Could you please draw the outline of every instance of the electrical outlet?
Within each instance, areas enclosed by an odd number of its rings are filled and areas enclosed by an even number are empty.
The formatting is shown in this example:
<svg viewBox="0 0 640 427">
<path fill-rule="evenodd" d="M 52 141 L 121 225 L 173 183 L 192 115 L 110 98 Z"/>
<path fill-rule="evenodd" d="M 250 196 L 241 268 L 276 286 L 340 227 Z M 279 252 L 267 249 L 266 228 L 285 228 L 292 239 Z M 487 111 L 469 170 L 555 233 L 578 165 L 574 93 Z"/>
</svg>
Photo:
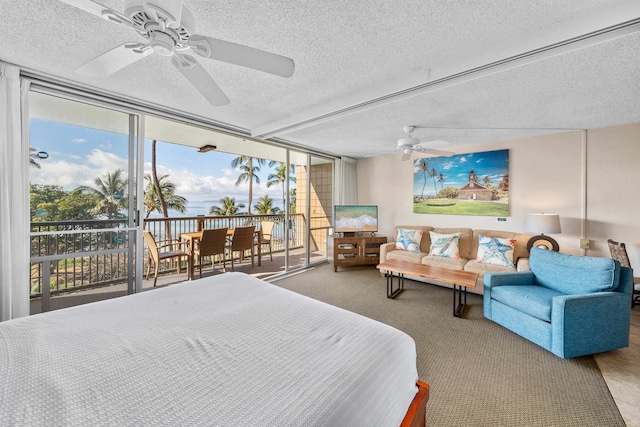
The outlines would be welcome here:
<svg viewBox="0 0 640 427">
<path fill-rule="evenodd" d="M 590 243 L 589 239 L 580 239 L 580 248 L 585 250 L 590 249 Z"/>
</svg>

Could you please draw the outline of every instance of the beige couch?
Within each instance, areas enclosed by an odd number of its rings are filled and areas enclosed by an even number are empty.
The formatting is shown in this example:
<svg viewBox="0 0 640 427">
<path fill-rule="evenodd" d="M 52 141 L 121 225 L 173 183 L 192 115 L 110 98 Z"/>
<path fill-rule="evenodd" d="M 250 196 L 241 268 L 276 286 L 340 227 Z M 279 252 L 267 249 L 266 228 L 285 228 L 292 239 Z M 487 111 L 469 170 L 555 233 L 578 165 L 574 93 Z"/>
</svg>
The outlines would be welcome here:
<svg viewBox="0 0 640 427">
<path fill-rule="evenodd" d="M 531 236 L 514 232 L 490 230 L 475 230 L 468 228 L 436 228 L 429 226 L 396 226 L 394 230 L 392 241 L 381 246 L 380 257 L 381 261 L 393 259 L 408 261 L 436 267 L 470 271 L 479 273 L 475 288 L 470 288 L 469 291 L 481 294 L 483 293 L 483 277 L 486 272 L 507 272 L 529 270 L 527 243 Z M 476 262 L 478 247 L 478 239 L 480 235 L 491 237 L 515 239 L 514 252 L 514 261 L 515 269 L 503 266 Z M 437 256 L 428 256 L 431 244 L 429 231 L 443 234 L 460 233 L 459 247 L 460 259 L 455 259 Z M 421 252 L 417 253 L 395 249 L 395 242 L 397 238 L 398 228 L 409 229 L 423 229 L 423 235 L 420 244 Z M 440 285 L 447 285 L 440 283 L 436 283 Z"/>
</svg>

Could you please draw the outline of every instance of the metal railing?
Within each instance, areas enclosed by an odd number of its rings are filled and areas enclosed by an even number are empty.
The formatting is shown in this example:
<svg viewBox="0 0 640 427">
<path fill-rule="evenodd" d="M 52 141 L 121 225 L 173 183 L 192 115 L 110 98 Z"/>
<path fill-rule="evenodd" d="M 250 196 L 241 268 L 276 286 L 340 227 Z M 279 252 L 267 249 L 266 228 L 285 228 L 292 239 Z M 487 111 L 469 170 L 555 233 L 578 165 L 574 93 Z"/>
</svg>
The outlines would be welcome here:
<svg viewBox="0 0 640 427">
<path fill-rule="evenodd" d="M 43 292 L 54 294 L 87 288 L 126 282 L 129 276 L 130 260 L 135 239 L 134 232 L 127 229 L 127 220 L 92 220 L 90 221 L 62 221 L 32 222 L 30 239 L 31 249 L 31 276 L 30 285 L 32 297 L 42 296 Z M 183 233 L 198 231 L 205 228 L 234 227 L 252 224 L 259 228 L 262 221 L 272 221 L 276 223 L 272 237 L 272 252 L 280 252 L 285 250 L 285 215 L 239 215 L 237 216 L 204 216 L 173 218 L 149 218 L 144 220 L 144 228 L 150 231 L 157 240 L 164 240 L 168 237 L 176 239 Z M 303 214 L 291 214 L 289 249 L 304 247 L 307 223 Z M 174 271 L 178 265 L 167 262 L 160 266 L 160 274 Z M 146 271 L 149 256 L 145 245 L 143 271 Z M 45 282 L 49 283 L 48 289 L 42 289 Z"/>
</svg>

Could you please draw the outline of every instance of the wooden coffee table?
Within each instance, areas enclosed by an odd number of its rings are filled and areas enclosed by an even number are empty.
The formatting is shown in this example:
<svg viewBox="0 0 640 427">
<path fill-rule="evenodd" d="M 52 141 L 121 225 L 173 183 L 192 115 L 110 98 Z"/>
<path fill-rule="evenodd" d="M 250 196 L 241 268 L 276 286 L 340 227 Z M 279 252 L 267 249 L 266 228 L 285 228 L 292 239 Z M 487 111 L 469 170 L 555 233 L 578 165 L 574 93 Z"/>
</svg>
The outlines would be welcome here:
<svg viewBox="0 0 640 427">
<path fill-rule="evenodd" d="M 387 281 L 387 297 L 393 299 L 404 290 L 404 279 L 405 275 L 421 277 L 451 284 L 453 285 L 453 317 L 462 317 L 466 305 L 467 297 L 467 287 L 475 288 L 478 273 L 459 270 L 453 270 L 425 265 L 406 261 L 394 260 L 387 260 L 377 265 L 378 269 L 385 272 L 385 276 Z M 394 277 L 397 278 L 398 284 L 395 290 L 393 288 Z"/>
</svg>

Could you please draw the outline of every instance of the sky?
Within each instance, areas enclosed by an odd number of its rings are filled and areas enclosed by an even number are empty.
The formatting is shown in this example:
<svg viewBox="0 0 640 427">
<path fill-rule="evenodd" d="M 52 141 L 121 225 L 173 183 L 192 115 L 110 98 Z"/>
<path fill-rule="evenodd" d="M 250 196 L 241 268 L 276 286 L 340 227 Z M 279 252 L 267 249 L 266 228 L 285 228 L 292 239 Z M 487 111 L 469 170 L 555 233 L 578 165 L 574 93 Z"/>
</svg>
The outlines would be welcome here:
<svg viewBox="0 0 640 427">
<path fill-rule="evenodd" d="M 497 187 L 504 175 L 509 172 L 509 150 L 492 151 L 464 154 L 447 157 L 439 157 L 425 158 L 428 164 L 428 170 L 435 169 L 438 175 L 442 173 L 445 179 L 441 184 L 436 177 L 435 187 L 433 177 L 426 175 L 426 186 L 424 174 L 416 168 L 420 159 L 414 160 L 414 177 L 413 192 L 414 196 L 421 196 L 424 185 L 424 197 L 433 197 L 436 193 L 435 188 L 439 191 L 443 188 L 450 187 L 460 188 L 469 182 L 469 174 L 472 168 L 478 177 L 478 182 L 482 184 L 485 176 L 489 176 L 490 183 Z"/>
<path fill-rule="evenodd" d="M 37 119 L 31 119 L 30 134 L 30 146 L 40 151 L 48 152 L 49 158 L 38 160 L 41 168 L 30 167 L 30 183 L 35 184 L 60 185 L 65 190 L 72 190 L 81 185 L 95 187 L 94 179 L 120 168 L 126 172 L 128 168 L 128 136 L 82 127 Z M 157 146 L 157 171 L 159 176 L 169 174 L 169 180 L 176 184 L 176 194 L 187 198 L 187 212 L 183 215 L 173 211 L 168 212 L 170 216 L 185 216 L 206 215 L 212 205 L 218 205 L 221 198 L 227 196 L 236 197 L 236 204 L 242 203 L 247 204 L 248 198 L 248 183 L 243 183 L 239 186 L 234 185 L 241 171 L 231 168 L 231 162 L 237 155 L 218 152 L 198 153 L 195 148 L 166 143 L 158 141 Z M 274 201 L 274 206 L 282 208 L 282 189 L 280 185 L 267 188 L 266 184 L 268 175 L 275 172 L 276 165 L 271 168 L 266 162 L 258 174 L 261 184 L 253 183 L 253 205 L 263 195 L 268 194 Z M 151 173 L 151 143 L 148 139 L 145 143 L 144 173 Z"/>
</svg>

